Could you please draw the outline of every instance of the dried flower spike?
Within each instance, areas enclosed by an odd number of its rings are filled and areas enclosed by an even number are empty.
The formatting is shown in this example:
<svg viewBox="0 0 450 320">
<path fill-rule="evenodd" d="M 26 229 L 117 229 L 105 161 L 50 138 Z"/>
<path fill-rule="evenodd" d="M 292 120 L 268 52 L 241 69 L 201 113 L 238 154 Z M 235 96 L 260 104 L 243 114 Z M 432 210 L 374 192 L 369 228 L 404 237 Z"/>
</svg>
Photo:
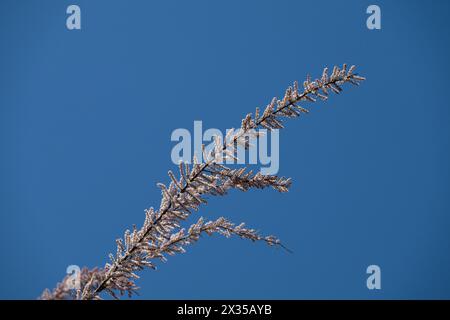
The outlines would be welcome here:
<svg viewBox="0 0 450 320">
<path fill-rule="evenodd" d="M 283 122 L 284 118 L 295 118 L 310 111 L 298 104 L 327 100 L 330 91 L 338 94 L 343 90 L 342 85 L 346 83 L 357 85 L 366 79 L 354 73 L 355 66 L 348 68 L 345 63 L 341 68 L 335 66 L 329 76 L 327 67 L 323 71 L 322 76 L 318 79 L 313 80 L 308 76 L 304 83 L 301 93 L 297 82 L 287 89 L 282 99 L 273 98 L 262 113 L 257 107 L 254 115 L 248 113 L 242 121 L 240 129 L 230 131 L 223 142 L 216 136 L 215 147 L 207 152 L 204 148 L 204 163 L 198 163 L 194 156 L 193 164 L 180 163 L 178 177 L 171 171 L 167 172 L 171 181 L 168 185 L 157 183 L 161 190 L 162 198 L 158 209 L 146 209 L 144 223 L 140 229 L 133 227 L 132 231 L 126 230 L 123 239 L 118 239 L 116 254 L 110 254 L 110 262 L 102 269 L 82 269 L 80 277 L 80 289 L 75 291 L 67 284 L 68 276 L 52 291 L 47 290 L 41 295 L 41 299 L 101 299 L 100 294 L 105 291 L 115 299 L 126 293 L 130 296 L 136 293 L 138 289 L 134 280 L 140 277 L 135 273 L 147 267 L 155 269 L 155 260 L 166 261 L 166 256 L 185 252 L 185 247 L 199 240 L 202 234 L 211 235 L 215 233 L 229 237 L 233 235 L 253 241 L 262 241 L 272 246 L 280 246 L 285 248 L 275 236 L 262 236 L 253 229 L 245 228 L 243 223 L 236 225 L 223 217 L 213 221 L 206 222 L 201 217 L 187 229 L 181 226 L 206 200 L 206 196 L 222 196 L 227 194 L 228 190 L 235 188 L 244 191 L 254 188 L 259 189 L 270 187 L 280 192 L 287 192 L 291 184 L 291 179 L 272 175 L 255 174 L 246 168 L 234 169 L 222 165 L 224 159 L 235 159 L 237 152 L 236 144 L 250 147 L 245 137 L 249 135 L 257 136 L 254 129 L 263 128 L 270 130 L 284 128 Z"/>
</svg>

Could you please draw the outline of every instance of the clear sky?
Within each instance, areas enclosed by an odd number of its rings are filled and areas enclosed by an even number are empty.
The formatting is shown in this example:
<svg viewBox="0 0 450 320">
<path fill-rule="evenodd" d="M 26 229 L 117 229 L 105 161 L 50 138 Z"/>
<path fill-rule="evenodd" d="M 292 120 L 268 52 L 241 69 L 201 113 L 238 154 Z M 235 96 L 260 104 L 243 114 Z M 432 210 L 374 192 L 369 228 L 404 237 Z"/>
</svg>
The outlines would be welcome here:
<svg viewBox="0 0 450 320">
<path fill-rule="evenodd" d="M 157 269 L 141 272 L 141 298 L 450 298 L 450 224 L 449 177 L 450 105 L 448 95 L 450 8 L 449 1 L 171 1 L 1 0 L 0 9 L 0 298 L 36 298 L 45 287 L 53 287 L 65 274 L 67 265 L 102 266 L 125 229 L 144 220 L 144 208 L 159 205 L 160 193 L 155 182 L 168 182 L 167 170 L 176 167 L 170 162 L 171 132 L 178 127 L 192 130 L 194 120 L 202 120 L 204 127 L 224 129 L 239 126 L 241 118 L 257 106 L 264 106 L 295 80 L 302 81 L 308 73 L 318 77 L 324 67 L 342 63 L 355 64 L 367 80 L 360 88 L 346 87 L 344 93 L 312 107 L 309 116 L 290 121 L 280 135 L 280 175 L 293 177 L 292 191 L 284 195 L 271 190 L 244 192 L 233 191 L 226 198 L 214 198 L 197 214 L 211 219 L 223 215 L 281 238 L 294 254 L 239 239 L 204 238 Z M 373 264 L 381 266 L 383 289 L 370 291 L 366 286 L 366 267 Z M 70 31 L 66 28 L 66 7 L 72 3 L 81 7 L 82 29 Z M 368 30 L 366 8 L 372 3 L 381 6 L 381 30 Z"/>
</svg>

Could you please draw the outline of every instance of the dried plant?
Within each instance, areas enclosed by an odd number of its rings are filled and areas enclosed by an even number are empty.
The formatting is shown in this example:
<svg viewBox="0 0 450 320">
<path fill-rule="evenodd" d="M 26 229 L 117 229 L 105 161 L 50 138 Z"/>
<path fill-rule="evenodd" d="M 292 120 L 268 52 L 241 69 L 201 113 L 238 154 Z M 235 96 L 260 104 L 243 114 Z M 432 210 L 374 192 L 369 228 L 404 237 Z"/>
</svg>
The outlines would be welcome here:
<svg viewBox="0 0 450 320">
<path fill-rule="evenodd" d="M 141 229 L 133 227 L 132 231 L 126 230 L 123 239 L 116 240 L 117 250 L 116 255 L 110 254 L 110 262 L 102 269 L 96 268 L 92 270 L 82 269 L 80 276 L 80 289 L 75 291 L 67 283 L 68 276 L 52 291 L 47 290 L 42 294 L 41 299 L 101 299 L 100 294 L 105 291 L 115 298 L 126 293 L 131 296 L 139 290 L 134 281 L 140 277 L 135 273 L 147 267 L 155 269 L 155 260 L 166 260 L 165 256 L 185 252 L 184 247 L 197 241 L 202 234 L 212 235 L 216 233 L 229 237 L 233 235 L 253 241 L 262 241 L 271 246 L 280 246 L 286 249 L 275 236 L 263 236 L 253 229 L 246 228 L 243 223 L 237 225 L 222 217 L 214 221 L 206 221 L 201 217 L 186 230 L 180 225 L 206 201 L 207 195 L 220 196 L 227 194 L 228 190 L 235 188 L 245 191 L 251 188 L 262 188 L 271 187 L 280 192 L 287 192 L 291 184 L 291 179 L 272 175 L 255 174 L 246 168 L 232 169 L 222 164 L 225 159 L 236 159 L 238 145 L 249 149 L 248 136 L 259 136 L 255 129 L 263 127 L 270 130 L 283 128 L 283 118 L 294 118 L 310 111 L 297 104 L 305 102 L 314 102 L 318 99 L 326 100 L 330 91 L 339 94 L 342 90 L 342 85 L 347 82 L 357 86 L 364 78 L 354 73 L 355 66 L 349 68 L 344 64 L 342 68 L 334 67 L 330 75 L 326 67 L 320 78 L 313 80 L 308 76 L 301 92 L 297 82 L 287 89 L 282 100 L 273 99 L 261 113 L 257 107 L 254 115 L 248 114 L 242 121 L 240 129 L 230 130 L 223 141 L 216 136 L 214 147 L 208 151 L 203 148 L 203 160 L 202 164 L 194 157 L 192 165 L 180 162 L 178 178 L 172 171 L 167 172 L 171 181 L 169 185 L 158 183 L 162 193 L 162 199 L 158 210 L 152 208 L 145 210 L 145 219 Z"/>
</svg>

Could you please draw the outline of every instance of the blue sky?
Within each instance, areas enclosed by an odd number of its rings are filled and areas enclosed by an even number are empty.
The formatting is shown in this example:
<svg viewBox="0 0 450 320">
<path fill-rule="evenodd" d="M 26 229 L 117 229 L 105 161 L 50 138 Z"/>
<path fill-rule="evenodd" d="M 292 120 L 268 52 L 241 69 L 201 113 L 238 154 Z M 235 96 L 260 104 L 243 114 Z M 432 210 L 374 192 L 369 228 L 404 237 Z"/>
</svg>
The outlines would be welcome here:
<svg viewBox="0 0 450 320">
<path fill-rule="evenodd" d="M 160 193 L 155 182 L 168 182 L 167 169 L 172 169 L 170 133 L 177 128 L 192 129 L 194 120 L 202 120 L 205 127 L 223 129 L 239 126 L 241 118 L 257 106 L 264 106 L 295 80 L 302 81 L 308 73 L 318 77 L 324 67 L 342 63 L 355 64 L 367 80 L 360 88 L 348 87 L 341 96 L 332 96 L 328 102 L 312 105 L 309 116 L 287 122 L 287 128 L 280 133 L 280 175 L 293 177 L 292 191 L 284 195 L 271 190 L 230 193 L 226 198 L 215 198 L 198 214 L 211 219 L 223 215 L 281 238 L 294 254 L 237 239 L 205 238 L 157 268 L 140 273 L 141 299 L 182 298 L 341 298 L 450 298 L 450 241 L 449 162 L 450 119 L 447 80 L 450 52 L 448 39 L 450 4 L 445 1 L 377 1 L 382 13 L 382 30 L 367 30 L 366 25 L 368 1 L 99 1 L 4 1 L 0 2 L 0 229 L 2 259 L 0 266 L 0 298 L 35 299 L 45 287 L 52 287 L 64 276 L 67 265 L 103 266 L 124 230 L 144 220 L 144 208 L 159 205 Z M 382 267 L 382 289 L 369 291 L 366 286 L 366 268 L 373 263 Z M 72 3 L 81 6 L 82 30 L 66 30 L 66 7 Z"/>
</svg>

